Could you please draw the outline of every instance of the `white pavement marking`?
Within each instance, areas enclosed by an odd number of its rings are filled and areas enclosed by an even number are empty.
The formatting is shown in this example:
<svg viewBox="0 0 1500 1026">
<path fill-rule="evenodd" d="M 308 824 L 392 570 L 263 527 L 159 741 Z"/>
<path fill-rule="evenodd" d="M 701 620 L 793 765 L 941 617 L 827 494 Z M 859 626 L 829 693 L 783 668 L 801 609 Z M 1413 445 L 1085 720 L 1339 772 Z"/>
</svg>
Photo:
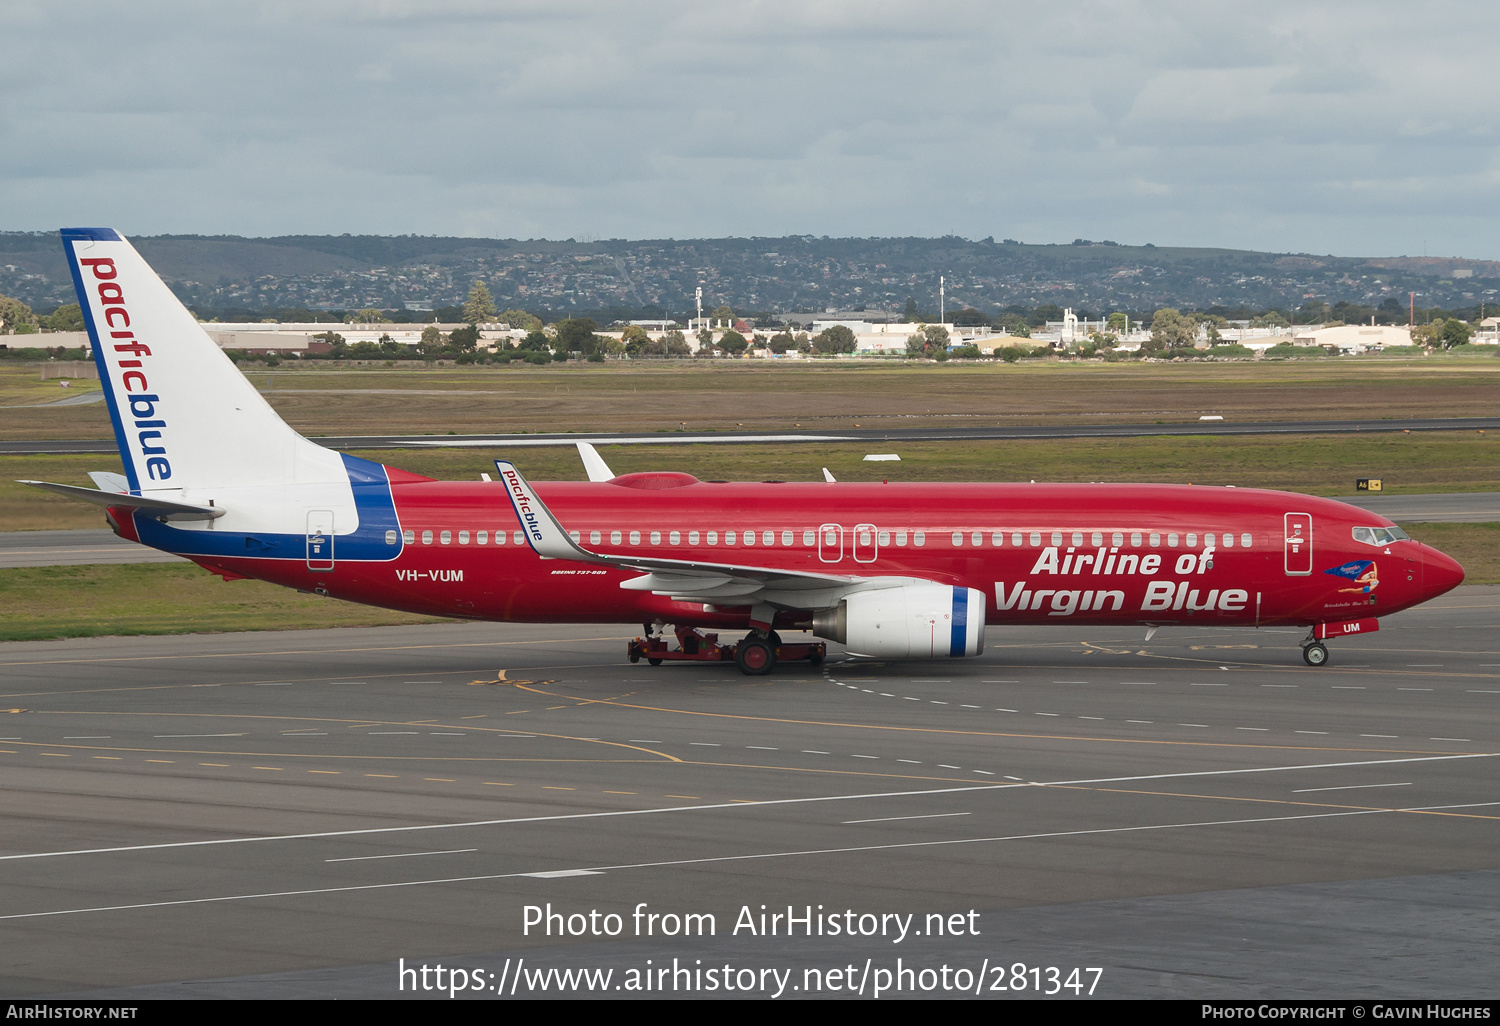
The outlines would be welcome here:
<svg viewBox="0 0 1500 1026">
<path fill-rule="evenodd" d="M 548 879 L 593 875 L 635 869 L 655 869 L 743 861 L 755 861 L 781 858 L 857 854 L 877 851 L 1105 835 L 1305 821 L 1323 819 L 1499 806 L 1498 802 L 1438 806 L 1358 810 L 1258 818 L 1143 825 L 983 837 L 947 839 L 821 849 L 795 850 L 615 865 L 542 872 L 496 874 L 288 891 L 231 895 L 2 915 L 0 921 L 228 902 L 305 896 L 462 883 L 472 883 L 526 877 Z"/>
<path fill-rule="evenodd" d="M 1412 786 L 1412 782 L 1400 782 L 1398 783 L 1389 783 L 1358 785 L 1349 785 L 1329 787 L 1298 789 L 1292 791 L 1292 793 L 1308 793 L 1343 790 L 1405 786 Z"/>
<path fill-rule="evenodd" d="M 862 824 L 938 818 L 947 818 L 972 815 L 968 812 L 953 812 L 955 813 L 915 815 L 846 821 L 842 821 L 843 825 L 853 825 Z"/>
<path fill-rule="evenodd" d="M 437 851 L 402 853 L 368 856 L 325 859 L 324 863 L 332 863 L 400 858 L 434 855 L 440 855 L 460 853 L 471 853 L 479 850 L 475 848 Z"/>
<path fill-rule="evenodd" d="M 1179 779 L 1391 765 L 1492 758 L 1500 758 L 1500 751 L 1412 757 L 1391 759 L 1214 770 L 999 784 L 985 783 L 911 791 L 881 792 L 684 806 L 563 814 L 291 834 L 251 836 L 112 847 L 0 855 L 0 862 L 59 857 L 281 841 L 302 840 L 538 823 L 727 810 L 884 798 L 911 797 L 1001 790 L 1024 786 L 1082 786 Z M 1006 776 L 1008 780 L 1018 781 L 1022 778 Z"/>
</svg>

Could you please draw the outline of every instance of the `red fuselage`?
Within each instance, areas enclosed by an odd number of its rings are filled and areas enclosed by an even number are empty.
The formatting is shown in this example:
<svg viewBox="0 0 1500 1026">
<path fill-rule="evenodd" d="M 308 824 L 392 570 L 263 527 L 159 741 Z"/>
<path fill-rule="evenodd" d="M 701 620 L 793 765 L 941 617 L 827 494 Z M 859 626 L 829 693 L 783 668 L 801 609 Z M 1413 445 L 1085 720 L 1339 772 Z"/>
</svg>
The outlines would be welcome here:
<svg viewBox="0 0 1500 1026">
<path fill-rule="evenodd" d="M 905 577 L 978 589 L 987 596 L 987 623 L 1308 625 L 1386 616 L 1446 592 L 1464 579 L 1458 563 L 1426 545 L 1367 530 L 1394 526 L 1382 518 L 1337 501 L 1274 491 L 1210 487 L 1152 485 L 712 483 L 676 474 L 636 474 L 601 483 L 539 483 L 535 491 L 579 544 L 593 553 L 814 573 L 848 578 Z M 503 487 L 497 483 L 429 481 L 391 470 L 392 494 L 402 533 L 399 555 L 384 561 L 331 561 L 237 557 L 198 560 L 210 568 L 359 602 L 425 614 L 518 622 L 652 622 L 731 629 L 747 627 L 749 609 L 680 601 L 619 587 L 638 571 L 539 557 L 527 546 Z M 812 611 L 785 610 L 777 626 L 807 626 Z"/>
</svg>

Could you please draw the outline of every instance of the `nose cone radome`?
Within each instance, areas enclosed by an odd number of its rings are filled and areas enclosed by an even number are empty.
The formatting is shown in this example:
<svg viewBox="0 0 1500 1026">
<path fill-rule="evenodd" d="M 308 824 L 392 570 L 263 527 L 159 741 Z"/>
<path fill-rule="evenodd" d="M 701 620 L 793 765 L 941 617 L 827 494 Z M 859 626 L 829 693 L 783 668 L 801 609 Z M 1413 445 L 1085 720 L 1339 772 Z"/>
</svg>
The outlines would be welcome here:
<svg viewBox="0 0 1500 1026">
<path fill-rule="evenodd" d="M 1438 596 L 1460 585 L 1466 577 L 1463 568 L 1455 560 L 1443 553 L 1430 547 L 1424 546 L 1423 559 L 1423 591 L 1429 598 Z"/>
</svg>

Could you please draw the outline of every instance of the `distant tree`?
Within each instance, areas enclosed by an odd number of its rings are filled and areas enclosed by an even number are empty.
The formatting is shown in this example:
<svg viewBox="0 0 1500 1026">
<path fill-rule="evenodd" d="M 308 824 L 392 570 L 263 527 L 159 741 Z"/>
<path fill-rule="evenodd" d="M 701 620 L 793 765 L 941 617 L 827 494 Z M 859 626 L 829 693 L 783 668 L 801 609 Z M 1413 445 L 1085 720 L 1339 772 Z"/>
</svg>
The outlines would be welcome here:
<svg viewBox="0 0 1500 1026">
<path fill-rule="evenodd" d="M 500 322 L 509 324 L 513 328 L 524 329 L 528 331 L 539 330 L 543 327 L 542 321 L 535 316 L 523 310 L 517 309 L 509 309 L 496 315 L 495 319 Z"/>
<path fill-rule="evenodd" d="M 1305 303 L 1297 313 L 1296 318 L 1297 323 L 1311 324 L 1323 322 L 1331 318 L 1331 307 L 1325 301 L 1314 299 Z"/>
<path fill-rule="evenodd" d="M 794 340 L 797 351 L 801 353 L 810 353 L 812 350 L 810 336 L 805 332 L 799 332 L 794 335 Z"/>
<path fill-rule="evenodd" d="M 649 336 L 645 329 L 637 325 L 632 325 L 625 328 L 621 338 L 623 352 L 631 355 L 635 355 L 643 352 L 645 347 L 650 341 Z"/>
<path fill-rule="evenodd" d="M 529 332 L 517 346 L 518 350 L 529 352 L 551 352 L 551 341 L 545 332 L 538 327 Z"/>
<path fill-rule="evenodd" d="M 1234 358 L 1245 359 L 1254 358 L 1255 354 L 1254 350 L 1239 344 L 1222 344 L 1210 347 L 1206 355 L 1217 358 Z"/>
<path fill-rule="evenodd" d="M 821 332 L 813 341 L 813 347 L 818 353 L 829 354 L 853 353 L 858 342 L 852 330 L 844 325 L 834 325 Z"/>
<path fill-rule="evenodd" d="M 1050 303 L 1040 305 L 1032 310 L 1028 323 L 1035 327 L 1043 326 L 1047 321 L 1062 321 L 1064 314 L 1063 309 L 1055 304 Z"/>
<path fill-rule="evenodd" d="M 724 332 L 718 341 L 718 348 L 727 355 L 740 358 L 748 347 L 748 341 L 741 333 L 733 329 L 729 329 Z"/>
<path fill-rule="evenodd" d="M 74 303 L 58 307 L 42 321 L 43 326 L 50 328 L 55 331 L 84 331 L 84 322 L 79 304 Z"/>
<path fill-rule="evenodd" d="M 436 325 L 429 325 L 424 328 L 416 349 L 424 359 L 434 359 L 441 355 L 446 348 L 446 340 Z"/>
<path fill-rule="evenodd" d="M 956 326 L 988 326 L 992 323 L 989 316 L 973 308 L 966 308 L 950 316 L 950 321 Z"/>
<path fill-rule="evenodd" d="M 712 319 L 715 323 L 722 322 L 732 325 L 733 315 L 731 308 L 727 305 L 721 305 L 710 314 Z"/>
<path fill-rule="evenodd" d="M 329 345 L 329 357 L 335 359 L 341 359 L 345 356 L 348 347 L 343 336 L 331 330 L 326 332 L 311 336 L 313 340 L 325 342 Z"/>
<path fill-rule="evenodd" d="M 36 320 L 29 306 L 19 300 L 5 296 L 0 296 L 0 333 L 28 334 L 36 332 Z"/>
<path fill-rule="evenodd" d="M 383 322 L 386 318 L 384 311 L 372 308 L 366 308 L 358 311 L 352 315 L 356 323 L 376 323 Z"/>
<path fill-rule="evenodd" d="M 472 284 L 463 307 L 463 319 L 469 324 L 474 325 L 493 322 L 496 317 L 496 308 L 489 290 L 482 280 L 475 280 Z"/>
<path fill-rule="evenodd" d="M 1442 326 L 1445 322 L 1440 323 L 1418 324 L 1411 329 L 1411 338 L 1413 344 L 1431 348 L 1438 346 L 1441 341 Z"/>
<path fill-rule="evenodd" d="M 1113 332 L 1094 332 L 1089 336 L 1096 349 L 1109 349 L 1115 347 L 1118 343 L 1118 338 Z"/>
<path fill-rule="evenodd" d="M 591 354 L 598 348 L 595 322 L 589 318 L 566 319 L 558 323 L 555 347 L 556 351 L 562 353 L 582 352 L 586 355 Z"/>
<path fill-rule="evenodd" d="M 705 350 L 712 350 L 713 344 L 713 335 L 711 329 L 704 327 L 698 330 L 696 336 L 700 344 L 700 351 Z"/>
<path fill-rule="evenodd" d="M 1320 346 L 1301 346 L 1288 342 L 1282 342 L 1265 350 L 1264 356 L 1268 358 L 1319 358 L 1327 356 L 1327 351 Z"/>
<path fill-rule="evenodd" d="M 1112 332 L 1122 332 L 1126 330 L 1128 317 L 1123 311 L 1109 314 L 1107 321 L 1107 328 Z"/>
<path fill-rule="evenodd" d="M 908 296 L 903 314 L 903 321 L 907 323 L 915 323 L 920 317 L 917 304 L 913 297 Z"/>
<path fill-rule="evenodd" d="M 1196 336 L 1196 325 L 1174 308 L 1163 308 L 1155 312 L 1151 326 L 1151 337 L 1142 347 L 1149 352 L 1156 353 L 1177 348 L 1189 348 L 1193 346 Z"/>
<path fill-rule="evenodd" d="M 1456 318 L 1450 318 L 1445 321 L 1439 333 L 1439 339 L 1442 346 L 1449 349 L 1459 345 L 1464 345 L 1468 343 L 1472 334 L 1472 330 L 1468 324 Z"/>
<path fill-rule="evenodd" d="M 691 348 L 682 332 L 676 328 L 665 333 L 661 340 L 665 347 L 667 356 L 686 356 L 691 354 Z M 700 331 L 699 335 L 700 341 L 704 333 Z"/>
<path fill-rule="evenodd" d="M 773 353 L 783 354 L 790 350 L 794 350 L 796 345 L 791 333 L 783 331 L 771 336 L 767 345 Z"/>
<path fill-rule="evenodd" d="M 480 332 L 476 325 L 471 323 L 454 330 L 449 337 L 450 345 L 461 353 L 472 353 L 476 351 L 480 337 Z"/>
<path fill-rule="evenodd" d="M 927 325 L 922 327 L 908 338 L 907 355 L 911 357 L 935 357 L 939 350 L 946 355 L 948 342 L 950 338 L 948 331 L 940 325 Z"/>
</svg>

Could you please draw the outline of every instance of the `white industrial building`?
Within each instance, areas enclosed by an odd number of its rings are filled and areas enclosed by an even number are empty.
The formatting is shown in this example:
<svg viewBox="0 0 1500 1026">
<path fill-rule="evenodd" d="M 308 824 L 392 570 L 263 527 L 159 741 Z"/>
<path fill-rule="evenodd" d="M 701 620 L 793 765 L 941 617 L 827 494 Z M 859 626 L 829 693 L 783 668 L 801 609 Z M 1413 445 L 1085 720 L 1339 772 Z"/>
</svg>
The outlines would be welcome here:
<svg viewBox="0 0 1500 1026">
<path fill-rule="evenodd" d="M 1294 345 L 1314 345 L 1340 352 L 1356 353 L 1379 350 L 1393 346 L 1408 346 L 1412 344 L 1410 327 L 1405 326 L 1383 325 L 1344 325 L 1333 327 L 1317 327 L 1299 330 L 1291 337 Z"/>
</svg>

